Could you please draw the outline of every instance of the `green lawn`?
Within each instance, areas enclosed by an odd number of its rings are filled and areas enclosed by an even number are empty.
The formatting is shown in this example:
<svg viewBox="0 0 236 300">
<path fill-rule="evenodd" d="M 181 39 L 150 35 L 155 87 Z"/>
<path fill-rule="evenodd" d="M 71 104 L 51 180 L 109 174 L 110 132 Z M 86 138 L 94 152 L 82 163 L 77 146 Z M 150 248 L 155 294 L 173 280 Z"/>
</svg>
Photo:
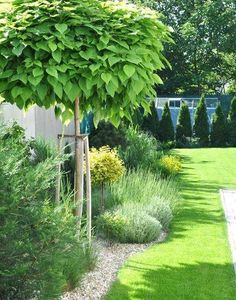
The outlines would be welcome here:
<svg viewBox="0 0 236 300">
<path fill-rule="evenodd" d="M 107 297 L 107 300 L 117 299 L 121 300 L 128 299 L 153 299 L 168 300 L 181 299 L 192 300 L 196 299 L 203 300 L 236 300 L 236 284 L 227 237 L 226 226 L 223 215 L 219 194 L 219 187 L 236 187 L 236 149 L 228 149 L 186 149 L 177 151 L 184 159 L 184 169 L 181 177 L 182 185 L 181 193 L 183 198 L 180 211 L 175 219 L 168 239 L 164 243 L 154 246 L 129 260 L 119 273 L 118 278 Z"/>
</svg>

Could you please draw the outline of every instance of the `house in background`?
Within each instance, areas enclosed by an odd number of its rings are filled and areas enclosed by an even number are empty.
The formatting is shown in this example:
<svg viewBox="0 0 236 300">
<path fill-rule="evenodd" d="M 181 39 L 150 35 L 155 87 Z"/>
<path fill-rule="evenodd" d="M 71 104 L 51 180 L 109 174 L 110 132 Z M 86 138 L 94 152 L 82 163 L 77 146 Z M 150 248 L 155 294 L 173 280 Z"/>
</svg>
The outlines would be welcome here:
<svg viewBox="0 0 236 300">
<path fill-rule="evenodd" d="M 159 97 L 156 99 L 156 103 L 155 103 L 159 119 L 161 119 L 162 114 L 164 105 L 167 101 L 168 102 L 174 127 L 176 127 L 177 123 L 178 115 L 180 108 L 182 102 L 186 102 L 189 107 L 190 114 L 192 122 L 193 124 L 194 118 L 194 114 L 200 98 L 199 96 L 171 96 L 167 97 Z M 209 124 L 211 123 L 212 116 L 215 111 L 216 107 L 219 102 L 221 102 L 224 111 L 227 112 L 229 108 L 230 104 L 231 98 L 230 96 L 207 96 L 205 97 L 206 101 L 207 111 L 208 116 Z"/>
<path fill-rule="evenodd" d="M 24 128 L 26 133 L 26 138 L 31 138 L 42 137 L 47 140 L 50 140 L 56 142 L 59 134 L 61 134 L 64 130 L 64 134 L 74 135 L 74 122 L 72 121 L 68 126 L 64 126 L 60 120 L 55 117 L 54 108 L 46 109 L 35 106 L 31 108 L 26 112 L 21 110 L 14 105 L 4 102 L 0 104 L 0 122 L 7 125 L 11 125 L 13 122 L 17 122 L 20 126 Z M 81 132 L 84 133 L 90 132 L 90 128 L 92 123 L 92 114 L 88 114 L 81 122 Z M 67 142 L 72 142 L 70 138 Z"/>
<path fill-rule="evenodd" d="M 9 125 L 16 122 L 22 127 L 26 130 L 26 137 L 31 138 L 42 137 L 48 140 L 52 140 L 56 142 L 58 134 L 61 134 L 63 130 L 63 126 L 60 120 L 56 119 L 53 108 L 48 110 L 35 106 L 31 107 L 28 112 L 24 112 L 17 108 L 16 105 L 12 105 L 8 103 L 2 103 L 0 106 L 0 122 Z M 68 126 L 64 126 L 64 134 L 74 134 L 74 125 L 72 121 Z"/>
</svg>

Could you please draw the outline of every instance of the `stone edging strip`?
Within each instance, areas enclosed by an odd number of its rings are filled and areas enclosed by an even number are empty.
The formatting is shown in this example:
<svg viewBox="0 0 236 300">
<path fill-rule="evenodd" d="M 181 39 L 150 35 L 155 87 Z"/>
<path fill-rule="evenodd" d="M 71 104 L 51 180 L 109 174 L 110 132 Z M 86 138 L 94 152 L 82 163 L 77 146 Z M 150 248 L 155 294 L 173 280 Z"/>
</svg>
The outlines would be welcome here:
<svg viewBox="0 0 236 300">
<path fill-rule="evenodd" d="M 228 234 L 229 241 L 231 248 L 232 255 L 234 268 L 236 274 L 236 190 L 230 189 L 220 189 L 221 200 L 224 208 L 225 216 L 227 222 Z"/>
</svg>

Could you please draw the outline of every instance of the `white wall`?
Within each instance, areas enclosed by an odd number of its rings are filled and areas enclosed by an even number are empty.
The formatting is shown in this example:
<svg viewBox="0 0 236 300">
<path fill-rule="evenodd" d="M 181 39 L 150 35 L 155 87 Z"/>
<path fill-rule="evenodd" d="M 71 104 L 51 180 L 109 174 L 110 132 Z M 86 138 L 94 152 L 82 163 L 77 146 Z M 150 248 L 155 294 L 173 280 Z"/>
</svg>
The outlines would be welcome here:
<svg viewBox="0 0 236 300">
<path fill-rule="evenodd" d="M 35 106 L 30 109 L 26 112 L 22 111 L 15 106 L 7 103 L 0 104 L 0 121 L 8 125 L 12 124 L 15 121 L 26 130 L 26 138 L 37 137 L 41 137 L 52 140 L 57 141 L 57 135 L 62 133 L 63 127 L 61 121 L 56 119 L 54 113 L 54 109 L 45 110 L 45 109 Z M 74 125 L 72 121 L 68 126 L 65 126 L 65 132 L 63 133 L 70 134 L 74 134 Z"/>
</svg>

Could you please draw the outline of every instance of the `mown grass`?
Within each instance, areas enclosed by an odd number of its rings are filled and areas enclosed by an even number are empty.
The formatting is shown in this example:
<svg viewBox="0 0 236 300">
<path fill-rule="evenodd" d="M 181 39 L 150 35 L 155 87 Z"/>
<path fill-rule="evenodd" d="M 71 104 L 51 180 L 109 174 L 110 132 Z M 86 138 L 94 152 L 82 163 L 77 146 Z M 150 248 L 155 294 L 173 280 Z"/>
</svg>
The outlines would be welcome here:
<svg viewBox="0 0 236 300">
<path fill-rule="evenodd" d="M 183 198 L 180 211 L 173 224 L 170 235 L 164 243 L 154 246 L 142 253 L 131 258 L 120 271 L 117 279 L 107 296 L 106 300 L 131 299 L 148 299 L 172 300 L 176 299 L 187 300 L 236 300 L 236 287 L 231 255 L 227 237 L 226 225 L 219 196 L 219 188 L 224 187 L 236 187 L 236 149 L 211 149 L 185 149 L 177 151 L 184 159 L 184 168 L 181 178 L 182 184 L 181 193 Z"/>
</svg>

